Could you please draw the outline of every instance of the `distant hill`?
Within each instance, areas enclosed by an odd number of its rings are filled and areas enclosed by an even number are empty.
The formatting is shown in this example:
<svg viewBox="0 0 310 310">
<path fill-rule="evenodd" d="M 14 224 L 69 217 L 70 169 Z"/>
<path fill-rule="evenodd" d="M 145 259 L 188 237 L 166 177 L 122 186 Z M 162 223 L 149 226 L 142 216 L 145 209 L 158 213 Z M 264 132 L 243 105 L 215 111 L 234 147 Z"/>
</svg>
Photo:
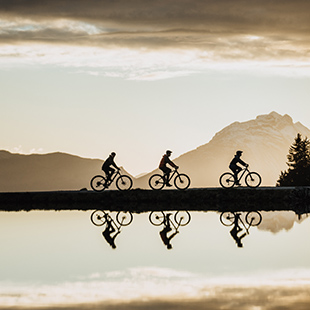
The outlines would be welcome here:
<svg viewBox="0 0 310 310">
<path fill-rule="evenodd" d="M 298 132 L 305 136 L 310 137 L 310 130 L 298 122 L 294 124 L 290 116 L 286 115 L 282 116 L 275 112 L 265 115 L 257 116 L 256 119 L 244 122 L 235 122 L 214 135 L 211 141 L 175 159 L 175 163 L 180 166 L 180 171 L 189 175 L 191 179 L 191 187 L 210 187 L 219 186 L 219 176 L 224 172 L 229 170 L 228 165 L 237 150 L 243 150 L 243 160 L 250 164 L 250 169 L 259 172 L 263 178 L 262 185 L 271 186 L 275 185 L 281 170 L 288 169 L 286 165 L 288 150 Z M 88 159 L 64 153 L 38 154 L 27 155 L 13 154 L 7 151 L 0 151 L 0 192 L 25 191 L 74 190 L 85 188 L 90 189 L 89 180 L 95 175 L 101 173 L 102 160 L 96 159 Z M 158 170 L 156 170 L 135 179 L 131 176 L 134 182 L 134 188 L 149 188 L 148 183 L 149 176 Z"/>
<path fill-rule="evenodd" d="M 13 154 L 7 151 L 0 151 L 0 192 L 25 191 L 38 191 L 61 190 L 78 190 L 82 188 L 90 189 L 90 179 L 95 175 L 101 173 L 102 160 L 96 159 L 87 159 L 72 155 L 63 153 L 37 154 L 26 155 L 18 154 Z"/>
<path fill-rule="evenodd" d="M 228 165 L 237 150 L 243 150 L 242 160 L 250 164 L 250 170 L 256 171 L 262 175 L 262 185 L 271 186 L 275 186 L 277 180 L 281 170 L 287 169 L 286 161 L 289 148 L 298 132 L 310 138 L 310 130 L 298 122 L 293 124 L 292 118 L 287 115 L 282 116 L 276 112 L 272 112 L 267 115 L 256 116 L 256 119 L 244 122 L 235 122 L 226 127 L 215 135 L 210 142 L 173 160 L 176 164 L 180 166 L 180 172 L 186 173 L 190 176 L 192 183 L 191 187 L 206 187 L 219 186 L 219 176 L 224 172 L 229 170 Z M 156 170 L 140 178 L 135 182 L 136 186 L 145 187 L 150 176 Z"/>
</svg>

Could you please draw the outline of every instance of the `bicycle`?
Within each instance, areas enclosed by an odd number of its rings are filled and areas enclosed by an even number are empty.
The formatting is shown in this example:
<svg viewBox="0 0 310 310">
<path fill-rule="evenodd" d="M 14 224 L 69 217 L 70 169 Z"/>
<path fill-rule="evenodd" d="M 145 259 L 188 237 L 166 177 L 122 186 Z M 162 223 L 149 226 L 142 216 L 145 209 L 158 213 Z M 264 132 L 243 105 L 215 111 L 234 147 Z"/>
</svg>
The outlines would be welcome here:
<svg viewBox="0 0 310 310">
<path fill-rule="evenodd" d="M 177 189 L 182 190 L 186 190 L 190 185 L 190 178 L 185 174 L 184 173 L 180 174 L 176 168 L 170 176 L 167 182 L 169 183 L 169 181 L 174 177 L 175 173 L 176 175 L 174 179 L 174 184 Z M 153 174 L 149 179 L 149 186 L 154 190 L 161 190 L 165 185 L 165 179 L 164 175 L 157 174 Z"/>
<path fill-rule="evenodd" d="M 237 225 L 240 222 L 245 229 L 247 234 L 249 234 L 249 228 L 252 226 L 257 226 L 261 223 L 262 219 L 262 217 L 260 213 L 256 211 L 251 211 L 246 213 L 245 220 L 246 224 L 244 222 L 241 218 L 242 213 L 240 212 L 236 212 L 236 213 L 227 211 L 229 212 L 222 212 L 220 216 L 220 222 L 225 226 L 232 226 L 236 221 L 236 217 L 237 219 Z M 247 223 L 248 226 L 246 226 Z"/>
<path fill-rule="evenodd" d="M 170 218 L 169 220 L 177 232 L 180 226 L 185 226 L 190 222 L 191 218 L 190 213 L 187 211 L 177 211 L 174 216 L 174 223 Z M 167 216 L 165 215 L 163 211 L 152 211 L 149 215 L 149 221 L 155 226 L 159 226 L 163 224 L 164 223 Z"/>
<path fill-rule="evenodd" d="M 103 210 L 97 210 L 93 211 L 90 218 L 92 223 L 96 226 L 101 226 L 105 224 L 108 218 L 111 221 L 117 229 L 119 231 L 121 226 L 127 226 L 132 223 L 133 219 L 133 216 L 131 212 L 129 212 L 119 211 L 116 216 L 116 219 L 117 223 L 114 221 L 112 217 L 108 213 Z M 119 226 L 117 224 L 118 222 Z"/>
<path fill-rule="evenodd" d="M 248 187 L 253 188 L 257 188 L 261 183 L 261 176 L 256 172 L 250 172 L 248 168 L 248 166 L 247 166 L 241 170 L 242 172 L 237 181 L 236 181 L 233 173 L 227 172 L 223 173 L 220 177 L 219 181 L 222 187 L 225 188 L 232 188 L 235 184 L 239 182 L 243 176 L 244 174 L 245 176 L 245 182 Z M 248 173 L 245 175 L 246 171 Z"/>
<path fill-rule="evenodd" d="M 131 178 L 130 177 L 126 175 L 122 175 L 118 169 L 112 176 L 111 180 L 108 181 L 107 178 L 101 175 L 97 175 L 92 178 L 90 182 L 91 187 L 94 191 L 99 192 L 103 191 L 111 185 L 116 178 L 116 187 L 120 190 L 130 190 L 132 186 L 133 182 Z"/>
</svg>

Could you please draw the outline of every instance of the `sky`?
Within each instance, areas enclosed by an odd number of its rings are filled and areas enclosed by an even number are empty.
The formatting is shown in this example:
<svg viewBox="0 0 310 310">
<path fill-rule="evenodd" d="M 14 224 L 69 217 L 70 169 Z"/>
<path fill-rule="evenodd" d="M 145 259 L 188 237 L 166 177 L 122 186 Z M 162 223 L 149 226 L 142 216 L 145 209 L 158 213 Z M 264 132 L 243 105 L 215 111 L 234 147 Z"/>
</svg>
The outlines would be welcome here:
<svg viewBox="0 0 310 310">
<path fill-rule="evenodd" d="M 288 114 L 296 121 L 310 128 L 310 47 L 309 36 L 310 4 L 308 0 L 287 1 L 240 1 L 222 1 L 157 0 L 148 2 L 142 1 L 96 1 L 0 0 L 0 102 L 2 112 L 0 116 L 0 148 L 19 153 L 47 153 L 59 151 L 90 158 L 104 159 L 113 151 L 117 152 L 116 162 L 134 175 L 153 170 L 166 150 L 171 148 L 173 158 L 208 142 L 219 131 L 235 121 L 244 121 L 275 111 L 283 115 Z"/>
</svg>

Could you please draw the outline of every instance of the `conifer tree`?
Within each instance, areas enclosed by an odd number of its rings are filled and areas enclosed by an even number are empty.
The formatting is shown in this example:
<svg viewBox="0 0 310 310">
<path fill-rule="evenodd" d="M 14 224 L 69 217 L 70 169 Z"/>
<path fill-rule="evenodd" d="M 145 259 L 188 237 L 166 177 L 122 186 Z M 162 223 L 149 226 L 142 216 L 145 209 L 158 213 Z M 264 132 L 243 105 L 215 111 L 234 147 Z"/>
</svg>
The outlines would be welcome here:
<svg viewBox="0 0 310 310">
<path fill-rule="evenodd" d="M 289 168 L 285 171 L 282 170 L 276 185 L 279 186 L 310 186 L 310 141 L 305 136 L 304 140 L 299 132 L 293 144 L 289 147 L 289 153 L 287 156 L 288 160 L 287 164 Z"/>
</svg>

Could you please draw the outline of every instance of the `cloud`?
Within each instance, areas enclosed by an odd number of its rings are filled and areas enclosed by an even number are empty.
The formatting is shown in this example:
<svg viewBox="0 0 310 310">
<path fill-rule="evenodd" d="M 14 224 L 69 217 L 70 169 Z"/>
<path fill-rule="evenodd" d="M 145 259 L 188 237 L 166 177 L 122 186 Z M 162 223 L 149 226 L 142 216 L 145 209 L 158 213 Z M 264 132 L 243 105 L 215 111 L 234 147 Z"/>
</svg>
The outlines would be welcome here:
<svg viewBox="0 0 310 310">
<path fill-rule="evenodd" d="M 1 45 L 0 62 L 15 61 L 20 58 L 27 62 L 31 61 L 43 64 L 54 62 L 77 66 L 84 62 L 87 66 L 91 66 L 92 55 L 100 50 L 104 59 L 106 53 L 119 53 L 120 58 L 110 58 L 110 62 L 118 69 L 111 69 L 110 77 L 122 71 L 121 75 L 129 79 L 151 80 L 191 74 L 212 67 L 216 63 L 223 63 L 229 67 L 231 63 L 242 62 L 245 66 L 260 66 L 257 62 L 275 66 L 301 68 L 308 72 L 310 51 L 309 33 L 310 5 L 308 0 L 284 1 L 202 0 L 157 0 L 146 3 L 141 0 L 124 1 L 70 0 L 66 1 L 30 0 L 26 1 L 16 0 L 0 0 L 0 39 Z M 154 70 L 155 66 L 146 70 L 132 58 L 127 62 L 130 49 L 142 56 L 155 53 L 173 55 L 168 61 L 161 60 L 159 69 Z M 191 60 L 175 66 L 173 59 L 180 57 L 180 53 L 189 51 L 193 56 Z M 131 76 L 134 64 L 144 72 Z M 126 61 L 131 67 L 125 73 Z M 167 73 L 167 67 L 171 72 Z"/>
</svg>

